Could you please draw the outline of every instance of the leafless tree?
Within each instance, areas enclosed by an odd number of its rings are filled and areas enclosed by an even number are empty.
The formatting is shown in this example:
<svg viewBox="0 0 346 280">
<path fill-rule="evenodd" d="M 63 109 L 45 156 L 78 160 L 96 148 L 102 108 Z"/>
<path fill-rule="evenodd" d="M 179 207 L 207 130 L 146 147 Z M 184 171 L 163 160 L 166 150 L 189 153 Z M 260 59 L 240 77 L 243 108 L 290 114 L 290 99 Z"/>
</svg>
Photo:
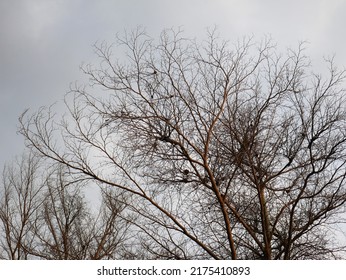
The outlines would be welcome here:
<svg viewBox="0 0 346 280">
<path fill-rule="evenodd" d="M 101 209 L 91 209 L 87 204 L 83 194 L 84 182 L 70 178 L 66 169 L 60 165 L 54 165 L 44 172 L 40 159 L 32 153 L 28 153 L 14 166 L 8 165 L 3 175 L 3 191 L 1 199 L 0 219 L 3 233 L 0 237 L 1 245 L 1 258 L 10 259 L 105 259 L 123 258 L 126 253 L 124 246 L 128 234 L 128 222 L 121 218 L 121 213 L 125 208 L 124 197 L 115 192 L 104 192 Z"/>
<path fill-rule="evenodd" d="M 39 168 L 39 160 L 31 153 L 27 153 L 22 158 L 18 158 L 14 164 L 5 167 L 2 176 L 2 187 L 0 191 L 0 225 L 1 231 L 0 242 L 0 258 L 11 259 L 28 259 L 28 254 L 27 249 L 32 247 L 34 239 L 32 232 L 32 222 L 35 218 L 35 213 L 41 205 L 39 194 L 43 186 L 42 181 L 37 176 L 37 171 Z"/>
<path fill-rule="evenodd" d="M 65 100 L 69 114 L 58 123 L 51 108 L 43 108 L 34 114 L 24 113 L 20 119 L 21 129 L 28 145 L 52 161 L 61 163 L 78 177 L 129 193 L 128 209 L 135 218 L 131 220 L 138 237 L 132 248 L 142 252 L 141 258 L 178 259 L 328 259 L 342 257 L 343 247 L 334 239 L 335 226 L 342 221 L 342 215 L 345 211 L 346 191 L 344 182 L 346 177 L 346 122 L 344 82 L 346 72 L 337 69 L 333 59 L 326 60 L 329 72 L 325 77 L 313 72 L 308 58 L 304 54 L 304 44 L 299 44 L 296 50 L 288 49 L 285 54 L 280 54 L 274 44 L 266 38 L 257 44 L 253 39 L 242 39 L 232 45 L 219 39 L 214 32 L 209 32 L 207 40 L 199 42 L 184 37 L 182 31 L 163 31 L 158 41 L 152 40 L 141 28 L 120 37 L 116 51 L 124 49 L 124 57 L 114 58 L 114 48 L 104 43 L 94 47 L 101 63 L 97 66 L 87 65 L 81 68 L 90 80 L 90 86 L 75 86 Z"/>
</svg>

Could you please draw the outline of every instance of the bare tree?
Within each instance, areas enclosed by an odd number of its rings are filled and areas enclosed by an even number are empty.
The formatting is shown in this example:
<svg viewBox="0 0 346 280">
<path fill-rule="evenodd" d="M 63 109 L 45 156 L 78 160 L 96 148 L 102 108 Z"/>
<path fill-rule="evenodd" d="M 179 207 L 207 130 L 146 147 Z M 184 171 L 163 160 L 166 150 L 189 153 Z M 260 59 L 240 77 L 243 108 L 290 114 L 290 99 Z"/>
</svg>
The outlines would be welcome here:
<svg viewBox="0 0 346 280">
<path fill-rule="evenodd" d="M 37 171 L 39 168 L 39 159 L 30 152 L 19 159 L 11 166 L 9 165 L 4 168 L 2 179 L 2 187 L 0 191 L 0 221 L 1 235 L 0 239 L 1 245 L 0 258 L 11 259 L 28 259 L 28 253 L 27 249 L 32 247 L 34 238 L 32 234 L 32 222 L 35 218 L 35 213 L 41 205 L 40 192 L 43 187 L 42 181 L 37 176 Z"/>
<path fill-rule="evenodd" d="M 131 221 L 137 232 L 138 240 L 133 245 L 134 250 L 142 250 L 141 258 L 185 259 L 198 258 L 231 259 L 319 259 L 339 258 L 344 248 L 334 240 L 334 225 L 340 222 L 345 209 L 346 193 L 344 182 L 346 175 L 346 108 L 343 85 L 345 72 L 336 68 L 333 58 L 327 61 L 329 71 L 327 77 L 313 73 L 308 59 L 304 54 L 304 44 L 300 44 L 295 51 L 290 49 L 282 56 L 269 39 L 255 44 L 252 39 L 243 39 L 232 45 L 219 39 L 213 32 L 208 33 L 208 38 L 201 43 L 185 38 L 180 31 L 164 31 L 157 43 L 139 28 L 119 38 L 118 49 L 124 48 L 125 60 L 113 58 L 112 47 L 104 43 L 94 47 L 101 64 L 97 66 L 86 65 L 82 69 L 90 79 L 91 87 L 75 86 L 65 101 L 70 114 L 58 124 L 51 109 L 43 108 L 31 116 L 26 113 L 20 118 L 21 130 L 28 145 L 50 160 L 63 164 L 76 176 L 132 194 L 127 208 L 136 218 Z"/>
<path fill-rule="evenodd" d="M 127 228 L 126 223 L 121 222 L 120 215 L 124 208 L 124 202 L 110 194 L 104 195 L 103 204 L 98 214 L 93 215 L 84 198 L 82 192 L 83 185 L 80 181 L 68 180 L 63 173 L 64 169 L 59 168 L 57 174 L 53 174 L 47 181 L 47 187 L 46 191 L 43 195 L 44 200 L 43 205 L 35 224 L 35 234 L 38 238 L 38 244 L 37 249 L 31 252 L 34 255 L 46 259 L 104 259 L 115 258 L 121 254 L 118 246 L 123 241 Z"/>
<path fill-rule="evenodd" d="M 3 186 L 1 200 L 0 217 L 2 232 L 0 237 L 1 245 L 1 258 L 8 259 L 28 259 L 32 258 L 47 259 L 106 259 L 123 258 L 127 251 L 124 244 L 128 236 L 128 222 L 120 216 L 125 207 L 125 198 L 118 192 L 104 192 L 101 209 L 91 209 L 87 204 L 83 194 L 84 182 L 70 177 L 68 171 L 62 165 L 54 165 L 50 168 L 41 164 L 40 158 L 30 152 L 14 165 L 8 165 L 3 174 Z M 43 171 L 44 166 L 47 172 Z"/>
</svg>

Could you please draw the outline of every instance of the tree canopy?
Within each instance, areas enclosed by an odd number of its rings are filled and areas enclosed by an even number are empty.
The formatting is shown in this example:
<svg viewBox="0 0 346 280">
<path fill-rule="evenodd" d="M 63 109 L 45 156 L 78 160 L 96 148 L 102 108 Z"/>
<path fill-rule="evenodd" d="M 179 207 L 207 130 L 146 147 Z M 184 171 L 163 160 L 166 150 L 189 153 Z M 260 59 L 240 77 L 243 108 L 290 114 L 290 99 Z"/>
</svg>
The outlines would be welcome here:
<svg viewBox="0 0 346 280">
<path fill-rule="evenodd" d="M 131 215 L 131 231 L 136 233 L 131 248 L 141 259 L 330 259 L 343 257 L 344 247 L 335 237 L 337 225 L 343 221 L 346 197 L 346 108 L 344 86 L 345 72 L 337 68 L 333 59 L 326 60 L 328 75 L 314 74 L 303 44 L 281 53 L 268 37 L 257 43 L 253 38 L 244 38 L 232 44 L 219 38 L 214 31 L 207 33 L 207 39 L 200 41 L 184 37 L 184 33 L 178 30 L 164 30 L 156 41 L 140 29 L 120 35 L 116 46 L 104 43 L 94 46 L 100 65 L 85 65 L 81 68 L 90 81 L 90 85 L 75 85 L 65 99 L 68 115 L 61 119 L 57 119 L 52 108 L 43 108 L 34 114 L 24 113 L 20 119 L 20 132 L 25 138 L 27 145 L 48 160 L 63 165 L 74 179 L 97 183 L 102 188 L 113 188 L 127 194 L 125 211 Z M 113 50 L 123 50 L 123 56 L 116 57 Z"/>
</svg>

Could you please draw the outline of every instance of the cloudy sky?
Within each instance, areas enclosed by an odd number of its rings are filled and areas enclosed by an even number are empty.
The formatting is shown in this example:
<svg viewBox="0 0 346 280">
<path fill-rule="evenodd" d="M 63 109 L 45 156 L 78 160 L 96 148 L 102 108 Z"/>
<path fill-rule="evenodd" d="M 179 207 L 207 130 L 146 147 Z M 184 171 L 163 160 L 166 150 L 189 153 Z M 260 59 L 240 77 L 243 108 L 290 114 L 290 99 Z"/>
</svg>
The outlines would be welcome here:
<svg viewBox="0 0 346 280">
<path fill-rule="evenodd" d="M 156 36 L 163 28 L 182 27 L 188 35 L 196 37 L 203 36 L 207 27 L 216 25 L 221 35 L 230 40 L 246 35 L 255 35 L 256 39 L 268 33 L 280 46 L 296 46 L 298 41 L 309 41 L 308 52 L 316 62 L 325 55 L 336 55 L 336 63 L 341 66 L 346 66 L 346 38 L 344 29 L 346 25 L 346 0 L 340 0 L 173 0 L 16 0 L 0 0 L 0 166 L 22 152 L 24 147 L 22 137 L 16 133 L 18 116 L 27 108 L 35 109 L 62 100 L 71 82 L 84 79 L 78 68 L 82 62 L 91 62 L 95 60 L 92 49 L 92 44 L 99 41 L 113 42 L 117 33 L 143 25 L 152 36 Z"/>
</svg>

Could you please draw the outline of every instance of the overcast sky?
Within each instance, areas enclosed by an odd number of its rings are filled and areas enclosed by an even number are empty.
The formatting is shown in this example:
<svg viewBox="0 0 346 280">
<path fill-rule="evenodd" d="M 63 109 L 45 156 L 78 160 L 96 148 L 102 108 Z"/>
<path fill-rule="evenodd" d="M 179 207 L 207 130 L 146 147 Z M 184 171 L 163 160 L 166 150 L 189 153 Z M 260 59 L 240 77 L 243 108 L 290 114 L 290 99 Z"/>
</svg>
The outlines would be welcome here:
<svg viewBox="0 0 346 280">
<path fill-rule="evenodd" d="M 300 41 L 305 40 L 309 42 L 309 53 L 313 59 L 322 59 L 323 55 L 336 55 L 336 63 L 341 66 L 346 66 L 346 38 L 344 29 L 346 25 L 346 0 L 340 0 L 173 0 L 17 0 L 0 0 L 0 166 L 22 152 L 24 147 L 22 137 L 16 134 L 18 116 L 27 108 L 34 110 L 44 105 L 49 105 L 56 101 L 61 101 L 71 82 L 83 79 L 79 69 L 82 62 L 95 61 L 91 45 L 97 41 L 113 42 L 116 33 L 143 25 L 152 36 L 157 35 L 162 29 L 181 26 L 187 34 L 198 38 L 204 34 L 207 27 L 218 25 L 220 34 L 227 39 L 234 40 L 245 35 L 255 35 L 257 39 L 268 33 L 281 46 L 295 46 Z"/>
</svg>

